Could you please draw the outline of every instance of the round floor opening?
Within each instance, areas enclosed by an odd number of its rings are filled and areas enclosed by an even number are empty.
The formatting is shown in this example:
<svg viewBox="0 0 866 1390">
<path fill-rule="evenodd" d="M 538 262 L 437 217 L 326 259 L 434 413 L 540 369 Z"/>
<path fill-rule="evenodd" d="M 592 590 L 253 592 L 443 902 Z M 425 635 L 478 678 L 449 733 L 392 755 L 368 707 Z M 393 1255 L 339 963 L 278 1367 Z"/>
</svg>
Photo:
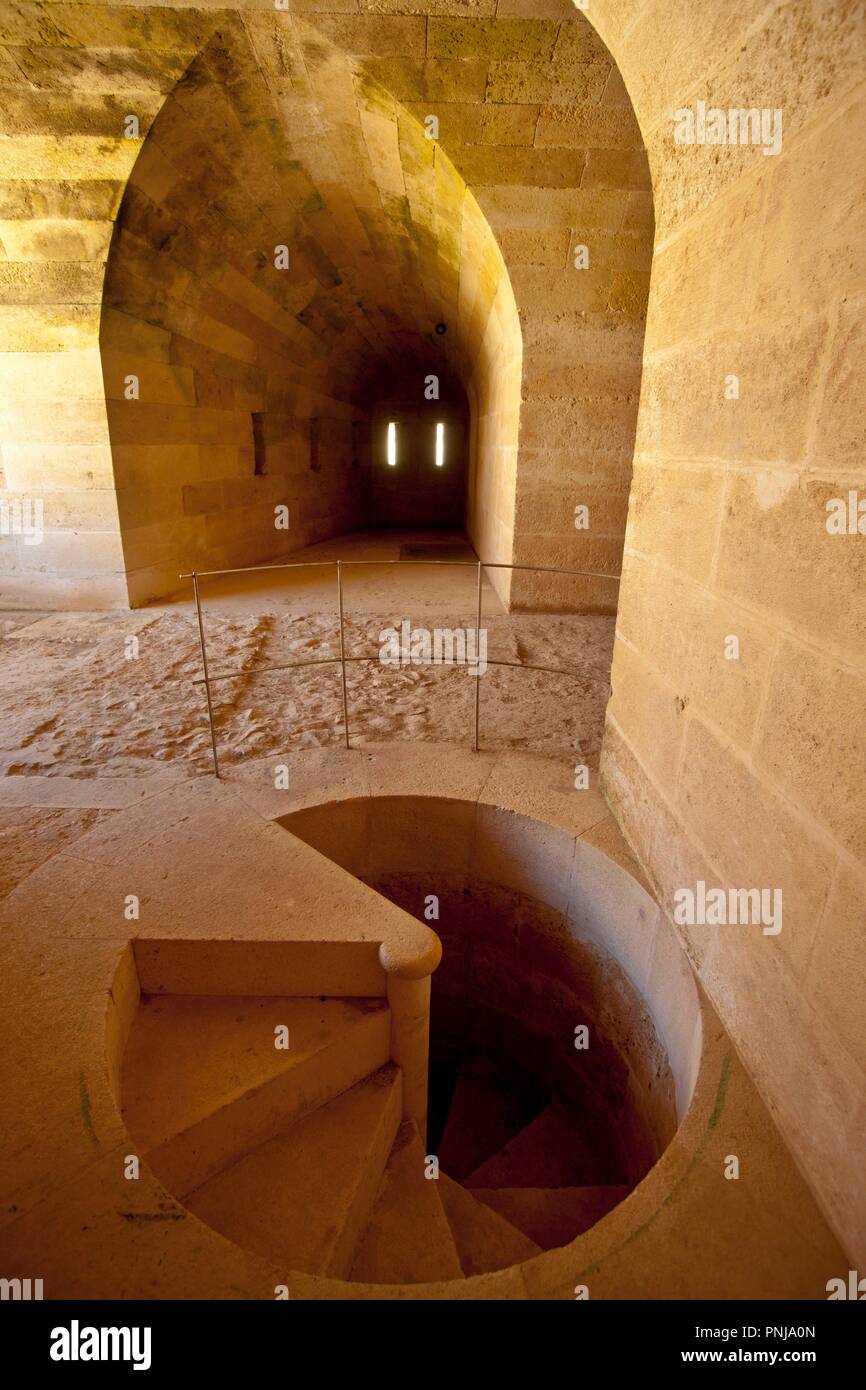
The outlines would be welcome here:
<svg viewBox="0 0 866 1390">
<path fill-rule="evenodd" d="M 166 1190 L 165 1210 L 181 1220 L 168 1195 L 192 1216 L 273 1268 L 361 1286 L 439 1285 L 522 1266 L 579 1239 L 626 1201 L 637 1184 L 659 1184 L 659 1159 L 676 1131 L 694 1090 L 702 1042 L 699 1001 L 690 967 L 657 905 L 640 884 L 609 824 L 592 837 L 487 803 L 432 797 L 389 796 L 337 800 L 286 815 L 277 823 L 333 862 L 328 869 L 296 842 L 293 852 L 312 877 L 325 868 L 337 890 L 331 904 L 358 903 L 358 921 L 323 923 L 324 938 L 287 935 L 269 942 L 163 942 L 139 961 L 139 993 L 128 1024 L 118 1086 L 122 1114 L 135 1148 Z M 426 984 L 430 980 L 429 1094 L 425 1105 Z M 367 885 L 345 884 L 343 869 Z"/>
<path fill-rule="evenodd" d="M 699 1004 L 690 969 L 661 912 L 634 876 L 594 846 L 557 827 L 489 805 L 429 797 L 377 797 L 337 801 L 292 813 L 280 823 L 438 933 L 444 957 L 432 980 L 430 1083 L 427 1152 L 445 1174 L 523 1232 L 542 1250 L 564 1245 L 586 1230 L 626 1197 L 656 1163 L 676 1131 L 694 1087 L 700 1044 Z"/>
</svg>

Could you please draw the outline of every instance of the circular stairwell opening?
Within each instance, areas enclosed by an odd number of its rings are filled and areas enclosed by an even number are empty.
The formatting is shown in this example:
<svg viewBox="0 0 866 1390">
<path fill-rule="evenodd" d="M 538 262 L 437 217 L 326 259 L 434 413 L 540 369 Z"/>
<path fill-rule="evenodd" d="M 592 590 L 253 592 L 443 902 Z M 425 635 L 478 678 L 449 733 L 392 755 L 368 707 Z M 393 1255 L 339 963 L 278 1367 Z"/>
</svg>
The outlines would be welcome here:
<svg viewBox="0 0 866 1390">
<path fill-rule="evenodd" d="M 685 1114 L 696 1084 L 702 1045 L 701 1005 L 689 964 L 658 907 L 600 833 L 598 845 L 556 826 L 488 804 L 418 796 L 345 799 L 287 814 L 277 823 L 440 934 L 444 956 L 432 979 L 428 1133 L 406 1105 L 406 1071 L 394 1062 L 393 1001 L 380 961 L 373 912 L 362 940 L 347 933 L 353 964 L 328 977 L 327 952 L 311 966 L 307 941 L 144 941 L 135 955 L 139 990 L 120 989 L 131 1005 L 117 1087 L 124 1123 L 151 1171 L 183 1209 L 259 1260 L 263 1283 L 299 1274 L 395 1291 L 492 1274 L 567 1246 L 602 1220 L 645 1178 L 635 1222 L 664 1197 L 665 1175 L 657 1163 Z M 183 1217 L 166 1199 L 166 1220 Z M 327 976 L 332 994 L 317 994 Z"/>
<path fill-rule="evenodd" d="M 426 1153 L 439 1161 L 439 1194 L 452 1226 L 473 1225 L 466 1195 L 494 1214 L 486 1253 L 475 1238 L 460 1252 L 464 1274 L 484 1273 L 567 1244 L 607 1214 L 647 1175 L 673 1137 L 693 1092 L 701 1046 L 700 1004 L 688 962 L 657 905 L 631 874 L 600 849 L 560 828 L 489 805 L 427 797 L 376 797 L 333 802 L 286 815 L 279 823 L 440 934 L 443 960 L 432 978 L 430 1084 Z"/>
</svg>

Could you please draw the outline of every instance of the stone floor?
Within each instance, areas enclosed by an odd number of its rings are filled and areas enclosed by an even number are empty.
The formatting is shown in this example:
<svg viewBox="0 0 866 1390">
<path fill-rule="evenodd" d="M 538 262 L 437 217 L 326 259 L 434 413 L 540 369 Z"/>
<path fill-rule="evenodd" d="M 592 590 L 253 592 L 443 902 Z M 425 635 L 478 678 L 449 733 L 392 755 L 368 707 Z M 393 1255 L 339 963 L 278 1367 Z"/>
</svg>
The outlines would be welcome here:
<svg viewBox="0 0 866 1390">
<path fill-rule="evenodd" d="M 201 673 L 198 635 L 188 584 L 170 604 L 131 612 L 7 614 L 0 618 L 0 892 L 126 799 L 120 782 L 159 773 L 168 781 L 208 773 L 212 766 L 203 690 L 192 683 Z M 219 750 L 225 769 L 268 753 L 343 745 L 342 700 L 338 665 L 317 666 L 256 676 L 256 668 L 280 666 L 339 651 L 334 567 L 269 571 L 201 581 L 211 675 L 238 673 L 213 685 Z M 377 659 L 381 631 L 408 618 L 415 627 L 474 627 L 477 577 L 475 567 L 394 566 L 385 563 L 419 549 L 460 555 L 461 536 L 410 532 L 352 535 L 299 552 L 299 559 L 343 559 L 347 655 L 372 654 L 373 661 L 348 665 L 347 678 L 352 746 L 391 740 L 466 742 L 473 739 L 475 678 L 462 668 L 382 666 Z M 608 692 L 614 620 L 608 616 L 506 614 L 494 588 L 484 583 L 483 625 L 488 631 L 488 657 L 574 671 L 574 677 L 490 667 L 481 679 L 480 726 L 482 747 L 533 751 L 571 766 L 580 761 L 597 768 Z M 65 785 L 27 795 L 23 814 L 20 777 L 60 779 Z M 118 782 L 113 791 L 80 785 L 93 780 Z M 352 569 L 350 560 L 379 561 Z M 475 555 L 462 541 L 462 553 L 470 562 Z"/>
</svg>

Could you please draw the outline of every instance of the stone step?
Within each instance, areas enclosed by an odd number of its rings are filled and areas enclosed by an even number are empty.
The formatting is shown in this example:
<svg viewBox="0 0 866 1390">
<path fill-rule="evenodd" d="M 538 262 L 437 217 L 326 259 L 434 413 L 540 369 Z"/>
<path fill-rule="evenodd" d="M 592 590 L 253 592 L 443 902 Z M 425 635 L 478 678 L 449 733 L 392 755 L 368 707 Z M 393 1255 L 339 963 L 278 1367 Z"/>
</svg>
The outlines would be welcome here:
<svg viewBox="0 0 866 1390">
<path fill-rule="evenodd" d="M 462 1181 L 522 1130 L 531 1116 L 525 1104 L 503 1077 L 501 1070 L 490 1059 L 479 1057 L 461 1066 L 455 1086 L 447 1119 L 438 1148 L 439 1163 L 456 1181 Z"/>
<path fill-rule="evenodd" d="M 586 1137 L 577 1122 L 559 1105 L 555 1103 L 547 1107 L 512 1139 L 471 1173 L 465 1180 L 469 1188 L 556 1187 L 579 1187 L 602 1184 L 606 1178 L 620 1177 L 605 1170 L 607 1165 L 595 1153 L 591 1139 Z"/>
<path fill-rule="evenodd" d="M 357 1253 L 350 1276 L 355 1281 L 377 1284 L 406 1284 L 464 1278 L 452 1230 L 440 1199 L 437 1180 L 425 1178 L 425 1151 L 414 1123 L 406 1121 L 398 1130 L 372 1216 Z"/>
<path fill-rule="evenodd" d="M 390 1060 L 390 1013 L 383 998 L 324 999 L 238 996 L 166 995 L 143 997 L 132 1026 L 124 1058 L 122 1084 L 123 1116 L 130 1133 L 156 1174 L 174 1195 L 181 1197 L 261 1143 L 285 1131 L 291 1122 L 334 1098 Z M 288 1028 L 288 1050 L 275 1047 L 276 1028 Z"/>
<path fill-rule="evenodd" d="M 208 1225 L 242 1247 L 288 1268 L 346 1278 L 361 1236 L 371 1216 L 389 1156 L 401 1119 L 401 1073 L 390 1063 L 292 1125 L 287 1132 L 267 1141 L 185 1197 L 185 1205 Z"/>
<path fill-rule="evenodd" d="M 536 1188 L 530 1187 L 504 1188 L 495 1190 L 472 1188 L 472 1195 L 492 1209 L 531 1239 L 544 1251 L 566 1244 L 591 1227 L 627 1196 L 631 1190 L 627 1185 L 611 1186 Z"/>
<path fill-rule="evenodd" d="M 541 1252 L 541 1247 L 469 1190 L 440 1172 L 438 1183 L 439 1195 L 453 1233 L 464 1275 L 470 1276 L 498 1270 L 524 1261 Z"/>
</svg>

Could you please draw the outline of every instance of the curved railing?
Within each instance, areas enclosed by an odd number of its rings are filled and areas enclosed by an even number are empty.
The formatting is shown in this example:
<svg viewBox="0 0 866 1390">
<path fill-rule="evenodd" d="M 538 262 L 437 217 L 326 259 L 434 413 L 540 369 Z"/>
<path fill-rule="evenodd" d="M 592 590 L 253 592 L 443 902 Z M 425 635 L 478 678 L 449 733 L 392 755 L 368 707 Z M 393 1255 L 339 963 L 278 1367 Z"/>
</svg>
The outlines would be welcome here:
<svg viewBox="0 0 866 1390">
<path fill-rule="evenodd" d="M 211 686 L 218 681 L 320 665 L 340 665 L 341 677 L 345 746 L 350 749 L 348 696 L 346 678 L 346 665 L 381 660 L 377 655 L 346 655 L 342 573 L 345 566 L 437 566 L 470 568 L 477 570 L 476 633 L 481 633 L 483 571 L 492 569 L 569 575 L 620 582 L 619 576 L 598 572 L 559 567 L 470 560 L 452 560 L 324 559 L 309 561 L 274 563 L 201 572 L 193 571 L 181 574 L 180 579 L 192 580 L 203 672 L 192 684 L 205 687 L 214 776 L 220 778 Z M 336 570 L 336 588 L 339 623 L 339 655 L 223 673 L 213 675 L 209 673 L 200 585 L 202 579 L 277 570 L 301 569 L 334 566 Z M 486 658 L 486 665 L 536 671 L 573 678 L 578 672 L 529 663 Z M 473 752 L 479 750 L 480 679 L 475 680 Z"/>
</svg>

